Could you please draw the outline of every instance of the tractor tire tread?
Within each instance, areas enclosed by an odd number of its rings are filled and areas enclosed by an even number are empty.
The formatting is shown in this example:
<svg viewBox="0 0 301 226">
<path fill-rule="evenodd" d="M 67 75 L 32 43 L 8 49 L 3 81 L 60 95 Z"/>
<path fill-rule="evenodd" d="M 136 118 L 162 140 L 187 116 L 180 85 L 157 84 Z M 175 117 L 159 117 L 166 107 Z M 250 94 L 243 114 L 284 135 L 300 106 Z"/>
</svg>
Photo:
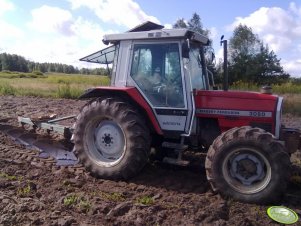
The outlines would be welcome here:
<svg viewBox="0 0 301 226">
<path fill-rule="evenodd" d="M 253 128 L 249 126 L 245 126 L 237 128 L 233 128 L 223 133 L 213 142 L 208 151 L 205 163 L 207 178 L 214 192 L 220 192 L 223 197 L 231 197 L 239 201 L 257 203 L 267 203 L 277 201 L 285 191 L 291 172 L 290 167 L 291 165 L 289 156 L 284 147 L 279 141 L 275 139 L 273 135 L 259 128 Z M 252 195 L 247 195 L 241 194 L 235 191 L 219 176 L 217 174 L 218 163 L 222 161 L 220 158 L 222 152 L 224 151 L 225 147 L 240 141 L 244 141 L 257 146 L 261 146 L 267 156 L 269 156 L 270 161 L 273 166 L 275 171 L 281 175 L 276 175 L 276 179 L 272 176 L 270 183 L 272 184 L 266 192 L 266 188 L 258 194 Z"/>
<path fill-rule="evenodd" d="M 73 138 L 74 142 L 74 152 L 81 162 L 94 176 L 106 179 L 128 179 L 138 173 L 144 166 L 148 160 L 148 154 L 150 143 L 150 137 L 148 128 L 146 127 L 143 119 L 134 108 L 120 99 L 116 98 L 99 98 L 91 101 L 83 107 L 79 115 L 78 115 Z M 84 141 L 83 140 L 86 122 L 95 115 L 100 115 L 109 116 L 118 121 L 118 123 L 122 125 L 126 139 L 126 153 L 120 162 L 116 166 L 108 167 L 103 167 L 99 166 L 90 158 L 85 149 Z"/>
</svg>

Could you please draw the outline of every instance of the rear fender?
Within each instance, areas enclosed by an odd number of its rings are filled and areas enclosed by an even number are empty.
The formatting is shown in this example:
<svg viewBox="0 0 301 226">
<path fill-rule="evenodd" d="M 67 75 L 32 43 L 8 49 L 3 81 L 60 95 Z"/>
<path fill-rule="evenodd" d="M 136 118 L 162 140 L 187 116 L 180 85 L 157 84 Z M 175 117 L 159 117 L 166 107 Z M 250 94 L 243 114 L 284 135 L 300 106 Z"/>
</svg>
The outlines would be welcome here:
<svg viewBox="0 0 301 226">
<path fill-rule="evenodd" d="M 135 87 L 95 87 L 97 88 L 93 88 L 89 89 L 82 95 L 78 98 L 83 99 L 92 98 L 105 96 L 118 97 L 126 101 L 128 101 L 136 107 L 143 113 L 145 118 L 150 124 L 158 135 L 163 135 L 163 133 L 152 109 L 146 101 Z"/>
</svg>

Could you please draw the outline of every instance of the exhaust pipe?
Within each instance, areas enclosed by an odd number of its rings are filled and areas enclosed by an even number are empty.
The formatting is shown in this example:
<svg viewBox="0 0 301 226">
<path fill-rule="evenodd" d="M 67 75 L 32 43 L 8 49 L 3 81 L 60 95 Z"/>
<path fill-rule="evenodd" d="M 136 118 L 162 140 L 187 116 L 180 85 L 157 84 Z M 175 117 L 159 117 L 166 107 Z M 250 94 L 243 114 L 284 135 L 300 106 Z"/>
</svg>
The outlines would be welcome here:
<svg viewBox="0 0 301 226">
<path fill-rule="evenodd" d="M 224 36 L 222 36 L 221 39 L 221 45 L 223 45 L 224 58 L 223 69 L 224 73 L 223 80 L 223 89 L 224 91 L 228 91 L 229 86 L 228 79 L 228 67 L 227 50 L 227 40 L 223 40 Z"/>
</svg>

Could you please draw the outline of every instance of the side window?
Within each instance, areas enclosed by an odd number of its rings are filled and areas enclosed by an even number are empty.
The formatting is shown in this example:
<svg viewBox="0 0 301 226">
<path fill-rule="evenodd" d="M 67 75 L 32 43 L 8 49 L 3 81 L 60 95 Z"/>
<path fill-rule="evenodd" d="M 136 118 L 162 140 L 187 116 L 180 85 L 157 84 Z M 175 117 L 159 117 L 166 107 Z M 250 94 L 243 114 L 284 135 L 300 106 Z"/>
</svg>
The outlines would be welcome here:
<svg viewBox="0 0 301 226">
<path fill-rule="evenodd" d="M 143 48 L 139 48 L 134 51 L 133 57 L 133 61 L 132 66 L 131 75 L 138 76 L 138 75 L 140 76 L 149 77 L 151 74 L 152 57 L 150 49 Z"/>
<path fill-rule="evenodd" d="M 200 50 L 198 47 L 194 46 L 192 46 L 189 53 L 190 65 L 190 73 L 191 77 L 192 87 L 194 89 L 202 90 L 205 89 L 205 84 L 202 66 L 201 61 Z"/>
<path fill-rule="evenodd" d="M 169 44 L 135 44 L 134 49 L 131 70 L 131 75 L 137 85 L 155 107 L 170 107 L 181 108 L 185 107 L 184 102 L 183 88 L 182 81 L 179 48 L 178 44 L 174 43 Z"/>
</svg>

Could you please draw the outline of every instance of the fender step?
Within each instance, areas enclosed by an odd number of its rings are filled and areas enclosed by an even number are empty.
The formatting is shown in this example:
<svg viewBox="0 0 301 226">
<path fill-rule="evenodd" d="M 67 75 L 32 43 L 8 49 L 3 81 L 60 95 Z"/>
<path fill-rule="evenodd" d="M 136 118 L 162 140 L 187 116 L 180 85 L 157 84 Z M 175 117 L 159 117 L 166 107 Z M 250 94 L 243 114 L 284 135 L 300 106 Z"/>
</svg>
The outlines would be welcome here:
<svg viewBox="0 0 301 226">
<path fill-rule="evenodd" d="M 188 145 L 184 145 L 180 143 L 164 142 L 162 143 L 162 147 L 167 148 L 174 149 L 179 151 L 183 151 L 187 149 L 188 147 Z"/>
<path fill-rule="evenodd" d="M 168 157 L 165 157 L 163 160 L 164 163 L 166 163 L 179 166 L 185 166 L 189 165 L 190 162 L 185 160 L 172 158 Z"/>
</svg>

